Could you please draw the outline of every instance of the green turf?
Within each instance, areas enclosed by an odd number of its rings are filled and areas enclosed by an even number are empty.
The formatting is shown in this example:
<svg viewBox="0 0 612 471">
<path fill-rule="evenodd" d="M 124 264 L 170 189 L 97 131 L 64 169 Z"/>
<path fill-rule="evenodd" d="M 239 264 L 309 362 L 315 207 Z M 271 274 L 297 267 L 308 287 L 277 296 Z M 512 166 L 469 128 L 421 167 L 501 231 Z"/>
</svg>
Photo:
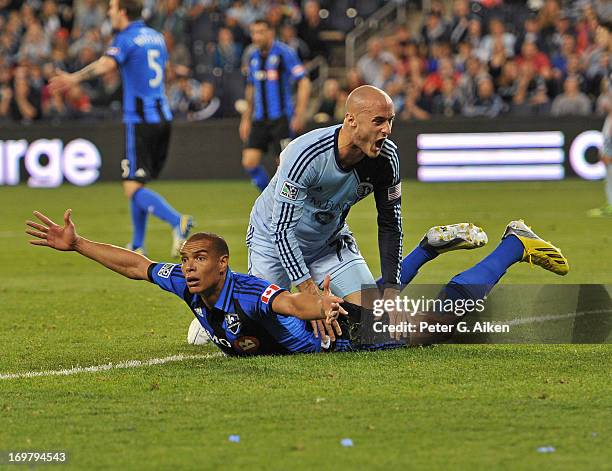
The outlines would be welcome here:
<svg viewBox="0 0 612 471">
<path fill-rule="evenodd" d="M 78 374 L 74 376 L 0 380 L 0 450 L 66 449 L 75 468 L 161 469 L 253 467 L 270 469 L 335 468 L 531 468 L 602 469 L 610 466 L 612 426 L 611 372 L 612 350 L 609 345 L 525 346 L 448 346 L 366 354 L 309 355 L 289 357 L 235 359 L 216 357 L 142 368 Z M 101 184 L 88 188 L 63 187 L 57 190 L 31 190 L 24 187 L 2 188 L 0 274 L 0 374 L 55 369 L 215 351 L 213 347 L 192 348 L 183 341 L 191 318 L 181 301 L 144 282 L 128 281 L 75 254 L 62 254 L 27 245 L 22 222 L 37 208 L 59 220 L 64 208 L 72 207 L 78 230 L 87 237 L 124 246 L 130 236 L 129 214 L 118 184 Z M 431 225 L 470 220 L 486 228 L 493 246 L 509 220 L 522 217 L 540 233 L 562 248 L 572 268 L 564 279 L 526 265 L 513 267 L 503 283 L 612 283 L 610 219 L 586 219 L 584 210 L 601 204 L 602 184 L 568 181 L 556 183 L 530 183 L 429 185 L 404 183 L 405 249 L 411 248 Z M 194 214 L 199 228 L 223 234 L 231 246 L 233 268 L 241 272 L 246 266 L 244 236 L 255 191 L 244 182 L 187 182 L 154 184 L 178 209 Z M 373 202 L 366 200 L 353 209 L 349 222 L 374 273 L 379 272 Z M 479 260 L 490 248 L 447 254 L 423 268 L 417 281 L 439 284 Z M 170 232 L 161 222 L 150 221 L 147 244 L 150 258 L 165 261 L 170 247 Z M 535 448 L 554 445 L 555 453 L 539 454 Z M 342 448 L 340 439 L 351 437 L 355 447 Z M 241 443 L 229 443 L 229 434 L 240 434 Z"/>
</svg>

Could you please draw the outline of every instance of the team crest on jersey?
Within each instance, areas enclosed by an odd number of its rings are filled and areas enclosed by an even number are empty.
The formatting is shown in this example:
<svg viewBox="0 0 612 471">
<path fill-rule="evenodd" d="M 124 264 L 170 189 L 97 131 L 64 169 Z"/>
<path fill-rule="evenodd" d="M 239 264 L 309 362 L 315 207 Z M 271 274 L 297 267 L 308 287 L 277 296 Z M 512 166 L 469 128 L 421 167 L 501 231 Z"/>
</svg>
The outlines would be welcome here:
<svg viewBox="0 0 612 471">
<path fill-rule="evenodd" d="M 275 55 L 271 55 L 268 60 L 268 63 L 273 66 L 275 66 L 279 61 L 279 56 Z"/>
<path fill-rule="evenodd" d="M 168 279 L 170 276 L 173 269 L 175 265 L 173 264 L 165 264 L 158 270 L 157 274 L 159 277 Z"/>
<path fill-rule="evenodd" d="M 233 342 L 234 347 L 238 350 L 242 352 L 251 354 L 252 353 L 256 353 L 259 349 L 260 345 L 260 341 L 256 337 L 248 336 L 244 336 L 237 339 Z"/>
<path fill-rule="evenodd" d="M 357 186 L 356 193 L 358 198 L 361 199 L 365 197 L 372 192 L 374 187 L 371 183 L 363 182 L 362 182 Z"/>
<path fill-rule="evenodd" d="M 229 313 L 225 315 L 227 330 L 233 334 L 236 335 L 240 332 L 241 328 L 241 323 L 237 314 L 236 314 Z"/>
<path fill-rule="evenodd" d="M 261 300 L 264 304 L 268 304 L 272 296 L 281 289 L 280 287 L 274 284 L 270 284 L 272 285 L 269 285 L 261 296 Z"/>
<path fill-rule="evenodd" d="M 293 201 L 296 201 L 298 196 L 299 191 L 297 187 L 286 181 L 285 181 L 281 189 L 280 194 L 283 197 Z"/>
<path fill-rule="evenodd" d="M 315 219 L 318 223 L 322 225 L 326 225 L 333 221 L 335 218 L 334 214 L 330 212 L 325 211 L 322 211 L 318 212 L 314 215 Z"/>
</svg>

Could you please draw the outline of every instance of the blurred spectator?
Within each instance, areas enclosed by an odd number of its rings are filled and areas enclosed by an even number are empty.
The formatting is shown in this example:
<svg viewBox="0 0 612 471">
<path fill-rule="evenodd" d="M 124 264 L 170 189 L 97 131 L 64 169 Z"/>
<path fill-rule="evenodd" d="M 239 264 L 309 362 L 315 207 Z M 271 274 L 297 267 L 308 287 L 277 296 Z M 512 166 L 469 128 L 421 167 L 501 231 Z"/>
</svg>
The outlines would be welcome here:
<svg viewBox="0 0 612 471">
<path fill-rule="evenodd" d="M 579 81 L 577 77 L 571 75 L 566 78 L 564 85 L 564 92 L 556 97 L 553 102 L 551 108 L 551 114 L 554 116 L 561 116 L 572 115 L 587 116 L 591 114 L 592 110 L 592 105 L 587 95 L 581 92 L 579 86 Z"/>
<path fill-rule="evenodd" d="M 58 8 L 56 2 L 53 0 L 44 0 L 41 11 L 40 16 L 41 22 L 45 33 L 47 37 L 51 37 L 61 28 L 61 24 L 58 12 Z"/>
<path fill-rule="evenodd" d="M 408 81 L 406 84 L 404 94 L 405 97 L 404 108 L 400 115 L 400 119 L 407 121 L 408 120 L 426 120 L 430 118 L 430 113 L 426 108 L 430 105 L 423 98 L 420 88 L 414 85 L 412 82 Z"/>
<path fill-rule="evenodd" d="M 513 99 L 517 92 L 519 83 L 518 80 L 518 68 L 514 60 L 510 60 L 503 65 L 500 76 L 497 79 L 497 93 L 502 99 L 506 105 L 506 109 L 510 109 Z"/>
<path fill-rule="evenodd" d="M 465 104 L 462 108 L 462 115 L 469 117 L 483 117 L 494 118 L 500 115 L 503 110 L 503 102 L 499 95 L 496 94 L 494 89 L 493 82 L 490 77 L 480 78 L 477 84 L 477 95 L 474 102 Z"/>
<path fill-rule="evenodd" d="M 468 30 L 470 9 L 469 6 L 469 0 L 454 0 L 453 5 L 453 11 L 452 22 L 450 28 L 450 33 L 449 38 L 454 47 L 466 40 Z"/>
<path fill-rule="evenodd" d="M 31 86 L 28 77 L 28 73 L 26 67 L 18 67 L 14 73 L 12 99 L 9 106 L 9 113 L 13 121 L 28 122 L 39 119 L 42 113 L 41 104 L 41 94 L 39 90 Z"/>
<path fill-rule="evenodd" d="M 320 6 L 318 2 L 314 0 L 309 0 L 304 3 L 304 14 L 302 19 L 298 26 L 297 32 L 299 37 L 306 43 L 310 51 L 312 58 L 320 55 L 327 59 L 328 57 L 328 47 L 325 42 L 321 39 L 320 34 L 326 27 L 320 15 Z"/>
<path fill-rule="evenodd" d="M 421 29 L 421 39 L 429 46 L 438 41 L 448 41 L 450 38 L 449 28 L 440 13 L 432 11 L 426 15 L 424 24 Z"/>
<path fill-rule="evenodd" d="M 305 41 L 304 41 L 297 36 L 297 32 L 294 26 L 290 24 L 284 24 L 281 28 L 280 40 L 295 50 L 299 57 L 303 62 L 309 60 L 313 58 L 309 48 Z"/>
<path fill-rule="evenodd" d="M 529 41 L 523 42 L 521 53 L 517 58 L 517 63 L 520 67 L 524 64 L 529 64 L 537 74 L 541 76 L 545 79 L 549 79 L 552 75 L 550 62 L 546 54 L 538 50 L 536 43 Z"/>
<path fill-rule="evenodd" d="M 72 37 L 76 39 L 82 36 L 86 32 L 93 29 L 99 29 L 105 18 L 105 13 L 101 6 L 97 0 L 82 0 L 76 4 L 74 27 L 72 31 Z"/>
<path fill-rule="evenodd" d="M 504 24 L 500 18 L 492 18 L 489 22 L 489 34 L 485 36 L 480 46 L 480 50 L 482 51 L 484 57 L 482 59 L 488 62 L 492 58 L 494 46 L 497 43 L 502 43 L 506 57 L 512 57 L 514 54 L 514 48 L 516 39 L 514 35 L 506 31 Z"/>
<path fill-rule="evenodd" d="M 463 105 L 464 104 L 472 104 L 476 100 L 477 92 L 477 84 L 480 79 L 488 76 L 487 72 L 484 68 L 482 62 L 477 57 L 473 56 L 466 61 L 466 70 L 459 80 L 459 90 Z"/>
<path fill-rule="evenodd" d="M 202 121 L 208 119 L 216 118 L 220 117 L 220 99 L 215 94 L 215 88 L 213 84 L 209 82 L 202 82 L 199 88 L 199 92 L 195 98 L 190 103 L 188 108 L 187 119 L 190 121 Z"/>
<path fill-rule="evenodd" d="M 540 25 L 536 17 L 530 16 L 525 21 L 521 33 L 519 34 L 515 43 L 515 55 L 520 55 L 524 42 L 530 42 L 535 43 L 540 50 L 545 47 L 544 39 L 541 33 Z"/>
<path fill-rule="evenodd" d="M 380 71 L 384 64 L 395 63 L 395 58 L 389 52 L 382 50 L 383 43 L 380 37 L 374 36 L 367 41 L 367 53 L 358 60 L 357 65 L 357 69 L 361 77 L 366 84 L 373 84 L 378 79 Z"/>
<path fill-rule="evenodd" d="M 441 91 L 444 79 L 451 79 L 456 84 L 460 78 L 460 73 L 455 72 L 452 60 L 448 58 L 443 58 L 439 61 L 437 70 L 431 73 L 425 78 L 423 86 L 426 89 L 431 90 L 434 95 Z"/>
<path fill-rule="evenodd" d="M 517 61 L 518 69 L 518 79 L 517 90 L 513 100 L 512 113 L 519 115 L 539 115 L 546 114 L 549 110 L 550 105 L 546 83 L 542 76 L 538 75 L 531 61 L 520 64 Z"/>
<path fill-rule="evenodd" d="M 469 43 L 474 55 L 484 62 L 488 60 L 486 50 L 485 52 L 482 48 L 483 39 L 482 24 L 480 19 L 476 17 L 469 20 L 468 27 L 468 32 L 465 40 Z"/>
<path fill-rule="evenodd" d="M 189 70 L 183 67 L 177 67 L 176 74 L 177 82 L 172 83 L 169 88 L 167 93 L 171 109 L 175 117 L 180 118 L 186 117 L 189 110 L 193 103 L 199 100 L 199 93 L 200 85 L 198 81 L 189 77 Z"/>
<path fill-rule="evenodd" d="M 179 0 L 162 0 L 159 5 L 158 9 L 149 22 L 151 27 L 163 33 L 169 32 L 176 43 L 185 44 L 186 36 L 186 22 L 184 9 L 181 5 Z"/>
<path fill-rule="evenodd" d="M 91 112 L 92 107 L 89 97 L 84 93 L 83 89 L 80 85 L 76 85 L 69 88 L 66 92 L 64 97 L 66 110 L 66 117 L 70 119 L 81 119 Z"/>
<path fill-rule="evenodd" d="M 327 123 L 331 121 L 337 122 L 342 121 L 344 113 L 344 101 L 346 98 L 346 94 L 341 90 L 339 82 L 334 79 L 327 79 L 323 85 L 322 99 L 318 109 L 314 116 L 314 121 L 317 123 Z"/>
<path fill-rule="evenodd" d="M 102 76 L 92 94 L 91 99 L 91 104 L 96 110 L 96 115 L 106 118 L 121 117 L 122 95 L 122 86 L 120 76 L 118 70 L 114 70 Z"/>
<path fill-rule="evenodd" d="M 377 76 L 371 84 L 376 87 L 385 90 L 387 90 L 392 83 L 398 79 L 398 74 L 396 73 L 395 60 L 390 60 L 387 56 L 383 61 L 380 68 Z"/>
<path fill-rule="evenodd" d="M 449 77 L 442 79 L 440 93 L 433 98 L 432 109 L 432 115 L 439 115 L 447 117 L 452 117 L 458 115 L 460 115 L 462 107 L 460 95 L 453 79 Z"/>
<path fill-rule="evenodd" d="M 214 66 L 222 69 L 228 71 L 236 70 L 240 68 L 242 52 L 242 46 L 234 41 L 233 35 L 230 29 L 223 27 L 219 29 L 217 42 L 214 53 Z"/>
<path fill-rule="evenodd" d="M 31 23 L 26 32 L 18 52 L 19 60 L 24 61 L 39 63 L 50 56 L 51 50 L 51 45 L 49 40 L 41 26 L 37 21 Z"/>
</svg>

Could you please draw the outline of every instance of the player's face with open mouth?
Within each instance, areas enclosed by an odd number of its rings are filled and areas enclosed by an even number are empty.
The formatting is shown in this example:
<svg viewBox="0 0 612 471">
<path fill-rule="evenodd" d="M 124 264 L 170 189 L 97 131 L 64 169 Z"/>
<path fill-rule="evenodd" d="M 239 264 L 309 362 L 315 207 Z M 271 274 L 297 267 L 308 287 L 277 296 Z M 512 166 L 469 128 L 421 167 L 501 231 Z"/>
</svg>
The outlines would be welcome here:
<svg viewBox="0 0 612 471">
<path fill-rule="evenodd" d="M 394 116 L 394 111 L 392 103 L 375 107 L 371 110 L 366 110 L 359 115 L 358 119 L 360 131 L 358 141 L 361 143 L 360 148 L 369 158 L 376 158 L 380 153 L 384 143 L 391 133 Z"/>
<path fill-rule="evenodd" d="M 206 240 L 198 240 L 191 242 L 186 242 L 181 251 L 181 268 L 183 273 L 190 293 L 204 293 L 208 291 L 213 290 L 218 286 L 222 279 L 223 267 L 220 262 L 220 258 L 215 252 L 210 241 Z"/>
</svg>

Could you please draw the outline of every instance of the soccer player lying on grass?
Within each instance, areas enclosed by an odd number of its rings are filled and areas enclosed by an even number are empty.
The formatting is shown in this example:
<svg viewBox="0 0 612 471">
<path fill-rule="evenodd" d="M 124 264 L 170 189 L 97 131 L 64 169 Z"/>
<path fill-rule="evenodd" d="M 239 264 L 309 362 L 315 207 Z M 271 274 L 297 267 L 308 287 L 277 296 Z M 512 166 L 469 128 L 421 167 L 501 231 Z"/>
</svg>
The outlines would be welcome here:
<svg viewBox="0 0 612 471">
<path fill-rule="evenodd" d="M 115 246 L 90 241 L 77 235 L 68 209 L 64 216 L 64 227 L 59 226 L 38 211 L 34 213 L 44 224 L 29 221 L 27 233 L 37 238 L 30 243 L 66 251 L 76 251 L 129 278 L 150 281 L 182 298 L 189 306 L 214 343 L 229 355 L 320 352 L 324 350 L 343 351 L 358 349 L 394 348 L 406 344 L 395 333 L 390 338 L 376 339 L 361 324 L 363 319 L 338 315 L 347 313 L 338 303 L 343 300 L 331 295 L 327 276 L 322 297 L 305 293 L 292 294 L 257 277 L 233 273 L 228 266 L 229 254 L 225 241 L 218 236 L 206 233 L 193 234 L 181 249 L 181 265 L 155 263 L 143 256 Z M 454 277 L 440 293 L 442 299 L 463 300 L 484 298 L 511 265 L 520 262 L 529 262 L 560 275 L 567 274 L 569 267 L 560 250 L 539 237 L 521 221 L 512 221 L 506 228 L 499 245 L 478 264 Z M 402 282 L 408 284 L 421 266 L 441 254 L 451 250 L 480 247 L 486 243 L 486 236 L 481 229 L 471 224 L 465 223 L 431 228 L 421 242 L 404 260 L 411 269 L 402 272 Z M 328 349 L 323 348 L 307 320 L 323 318 L 331 324 L 338 335 Z M 446 336 L 415 336 L 409 340 L 413 345 L 447 340 Z M 433 314 L 425 319 L 433 323 L 451 323 L 459 320 L 458 316 Z M 382 322 L 390 318 L 385 314 Z"/>
<path fill-rule="evenodd" d="M 180 251 L 181 265 L 154 263 L 143 255 L 120 247 L 88 240 L 78 235 L 71 219 L 71 209 L 64 213 L 64 226 L 59 226 L 46 216 L 38 212 L 33 213 L 43 224 L 27 220 L 27 233 L 37 238 L 30 244 L 50 247 L 60 251 L 75 251 L 128 278 L 139 280 L 147 280 L 182 298 L 189 306 L 216 345 L 229 355 L 260 354 L 276 354 L 321 351 L 321 342 L 312 333 L 307 331 L 307 321 L 323 319 L 332 326 L 338 335 L 343 334 L 337 322 L 338 314 L 347 314 L 339 304 L 342 300 L 329 292 L 329 277 L 325 280 L 323 296 L 301 293 L 291 294 L 275 285 L 256 277 L 232 272 L 229 267 L 229 251 L 225 240 L 215 234 L 196 233 L 185 242 Z"/>
</svg>

